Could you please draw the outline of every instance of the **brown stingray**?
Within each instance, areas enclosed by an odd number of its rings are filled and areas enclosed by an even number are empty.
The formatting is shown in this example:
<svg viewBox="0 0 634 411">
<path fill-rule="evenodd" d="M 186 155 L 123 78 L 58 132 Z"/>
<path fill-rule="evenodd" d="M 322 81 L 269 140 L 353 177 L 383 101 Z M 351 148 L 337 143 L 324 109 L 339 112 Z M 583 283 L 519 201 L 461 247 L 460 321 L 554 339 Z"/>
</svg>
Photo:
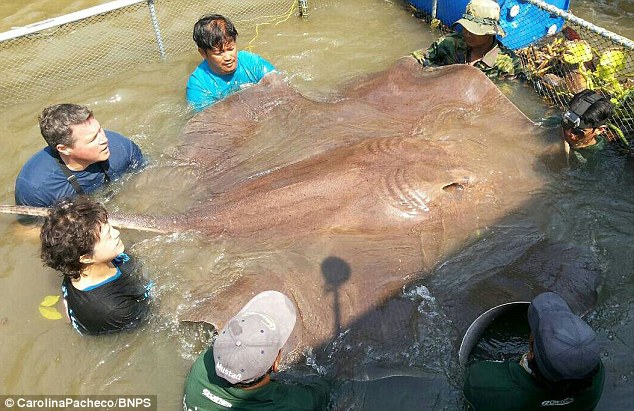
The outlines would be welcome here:
<svg viewBox="0 0 634 411">
<path fill-rule="evenodd" d="M 478 70 L 464 64 L 425 71 L 412 58 L 404 58 L 387 70 L 352 84 L 332 101 L 313 101 L 303 97 L 275 75 L 210 107 L 189 121 L 178 157 L 197 164 L 204 197 L 184 215 L 145 218 L 143 224 L 165 231 L 197 230 L 211 240 L 221 238 L 228 242 L 238 261 L 241 253 L 263 252 L 263 258 L 249 260 L 248 266 L 230 279 L 217 280 L 212 272 L 206 281 L 191 285 L 195 291 L 191 308 L 182 314 L 185 320 L 209 322 L 219 327 L 256 293 L 273 288 L 291 295 L 299 308 L 304 342 L 308 344 L 325 343 L 398 293 L 405 284 L 429 273 L 438 262 L 468 244 L 480 231 L 515 212 L 546 182 L 538 156 L 544 151 L 538 139 L 543 131 L 528 119 Z"/>
<path fill-rule="evenodd" d="M 268 77 L 264 82 L 227 99 L 190 120 L 179 156 L 197 163 L 210 195 L 178 222 L 178 226 L 194 228 L 212 238 L 220 235 L 239 245 L 238 250 L 268 250 L 276 257 L 254 263 L 230 284 L 211 281 L 196 286 L 198 303 L 184 318 L 220 325 L 255 293 L 274 288 L 293 296 L 300 310 L 306 343 L 323 343 L 398 292 L 405 283 L 430 270 L 440 259 L 464 245 L 480 230 L 511 213 L 545 182 L 536 159 L 540 129 L 524 116 L 480 71 L 467 66 L 454 66 L 425 72 L 410 59 L 403 59 L 387 70 L 348 87 L 335 101 L 319 102 L 304 98 L 277 77 Z M 268 145 L 259 143 L 264 135 Z"/>
</svg>

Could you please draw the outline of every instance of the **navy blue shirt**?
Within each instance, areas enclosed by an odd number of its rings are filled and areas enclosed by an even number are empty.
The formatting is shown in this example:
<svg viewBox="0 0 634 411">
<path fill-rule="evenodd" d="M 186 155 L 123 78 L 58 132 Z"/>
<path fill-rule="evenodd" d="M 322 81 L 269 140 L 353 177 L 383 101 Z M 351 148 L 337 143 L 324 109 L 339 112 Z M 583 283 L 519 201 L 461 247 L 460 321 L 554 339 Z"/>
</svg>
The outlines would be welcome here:
<svg viewBox="0 0 634 411">
<path fill-rule="evenodd" d="M 77 194 L 60 167 L 58 159 L 52 148 L 46 147 L 30 158 L 22 168 L 16 180 L 15 189 L 15 204 L 22 205 L 44 207 L 49 207 L 60 200 L 75 197 Z M 144 163 L 143 156 L 138 146 L 130 140 L 115 132 L 106 130 L 110 154 L 109 160 L 103 162 L 92 164 L 82 171 L 71 171 L 75 176 L 84 193 L 88 194 L 103 186 L 106 181 L 104 173 L 105 168 L 110 179 L 114 180 L 129 170 L 141 168 Z"/>
</svg>

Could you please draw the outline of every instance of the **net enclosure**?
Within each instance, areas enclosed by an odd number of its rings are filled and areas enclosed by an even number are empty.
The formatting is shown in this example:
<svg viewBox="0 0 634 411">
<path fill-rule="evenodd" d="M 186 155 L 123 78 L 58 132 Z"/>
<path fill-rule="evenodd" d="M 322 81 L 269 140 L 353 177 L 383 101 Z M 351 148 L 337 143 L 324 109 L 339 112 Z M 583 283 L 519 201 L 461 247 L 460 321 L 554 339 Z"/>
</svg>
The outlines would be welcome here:
<svg viewBox="0 0 634 411">
<path fill-rule="evenodd" d="M 504 45 L 514 50 L 521 60 L 524 77 L 545 100 L 562 109 L 566 107 L 574 94 L 587 88 L 598 92 L 611 100 L 615 108 L 615 114 L 609 121 L 609 138 L 615 141 L 625 149 L 631 151 L 628 141 L 634 138 L 634 42 L 584 20 L 552 4 L 561 2 L 567 8 L 569 1 L 513 0 L 499 0 L 501 11 L 500 23 L 507 35 L 499 38 Z M 468 0 L 448 2 L 425 0 L 407 1 L 416 15 L 426 21 L 442 35 L 452 30 L 452 25 L 464 12 Z"/>
<path fill-rule="evenodd" d="M 238 28 L 256 31 L 259 25 L 293 17 L 308 16 L 310 8 L 331 0 L 258 0 L 243 2 L 228 0 L 118 0 L 0 34 L 0 107 L 7 107 L 26 100 L 42 99 L 57 91 L 125 71 L 147 62 L 169 59 L 194 47 L 191 35 L 193 24 L 202 14 L 213 12 L 230 16 Z M 567 8 L 569 0 L 499 0 L 501 11 L 501 23 L 508 35 L 499 39 L 508 47 L 514 49 L 521 59 L 525 78 L 549 103 L 564 108 L 575 93 L 585 88 L 595 90 L 610 98 L 616 108 L 616 113 L 610 122 L 612 137 L 624 144 L 634 136 L 634 79 L 633 42 L 574 16 L 556 5 Z M 452 22 L 460 18 L 468 0 L 410 0 L 402 2 L 443 34 L 450 30 Z"/>
</svg>

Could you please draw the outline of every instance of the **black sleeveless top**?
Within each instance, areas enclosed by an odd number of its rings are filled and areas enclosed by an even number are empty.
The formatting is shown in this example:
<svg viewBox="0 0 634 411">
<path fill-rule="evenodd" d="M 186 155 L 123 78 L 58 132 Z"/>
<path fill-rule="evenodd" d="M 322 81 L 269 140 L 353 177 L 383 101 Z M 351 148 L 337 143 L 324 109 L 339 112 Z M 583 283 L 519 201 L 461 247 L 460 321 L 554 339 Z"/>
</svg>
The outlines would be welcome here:
<svg viewBox="0 0 634 411">
<path fill-rule="evenodd" d="M 64 298 L 68 316 L 74 328 L 81 334 L 88 334 L 92 335 L 108 333 L 137 327 L 146 317 L 149 309 L 151 282 L 145 283 L 137 276 L 131 274 L 131 264 L 124 264 L 130 259 L 126 254 L 122 254 L 112 261 L 117 267 L 117 273 L 113 276 L 100 283 L 81 290 L 74 287 L 68 277 L 64 278 L 62 285 L 62 293 Z"/>
</svg>

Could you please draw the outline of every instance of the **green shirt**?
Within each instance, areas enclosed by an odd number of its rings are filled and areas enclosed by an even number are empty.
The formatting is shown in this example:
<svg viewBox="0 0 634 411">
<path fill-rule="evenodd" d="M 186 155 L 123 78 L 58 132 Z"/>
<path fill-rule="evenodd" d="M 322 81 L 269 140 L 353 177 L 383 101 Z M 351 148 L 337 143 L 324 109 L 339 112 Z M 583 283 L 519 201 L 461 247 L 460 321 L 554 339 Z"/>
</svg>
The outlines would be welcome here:
<svg viewBox="0 0 634 411">
<path fill-rule="evenodd" d="M 461 33 L 455 32 L 440 38 L 436 41 L 424 52 L 420 50 L 413 52 L 412 55 L 425 66 L 442 66 L 454 64 L 468 64 L 470 50 Z M 483 58 L 475 62 L 473 65 L 481 70 L 489 77 L 513 77 L 522 73 L 522 67 L 519 58 L 509 49 L 504 46 L 495 38 L 494 46 Z"/>
<path fill-rule="evenodd" d="M 308 410 L 322 410 L 327 406 L 329 388 L 326 382 L 322 380 L 306 385 L 284 384 L 276 381 L 272 381 L 261 387 L 249 390 L 233 387 L 230 383 L 216 375 L 212 348 L 209 348 L 199 356 L 193 365 L 186 380 L 183 401 L 183 410 L 271 410 L 295 410 L 299 411 Z"/>
<path fill-rule="evenodd" d="M 607 147 L 607 142 L 605 138 L 601 136 L 596 137 L 597 142 L 595 144 L 588 146 L 580 148 L 571 148 L 571 156 L 578 165 L 585 165 L 589 163 L 592 165 L 598 161 L 600 156 L 596 155 Z"/>
<path fill-rule="evenodd" d="M 483 411 L 531 411 L 535 410 L 570 411 L 589 411 L 594 409 L 600 399 L 604 382 L 604 368 L 602 363 L 600 369 L 593 379 L 591 387 L 576 395 L 558 395 L 536 384 L 534 377 L 530 374 L 516 361 L 497 362 L 493 361 L 479 361 L 472 364 L 468 369 L 463 390 L 468 410 Z"/>
</svg>

